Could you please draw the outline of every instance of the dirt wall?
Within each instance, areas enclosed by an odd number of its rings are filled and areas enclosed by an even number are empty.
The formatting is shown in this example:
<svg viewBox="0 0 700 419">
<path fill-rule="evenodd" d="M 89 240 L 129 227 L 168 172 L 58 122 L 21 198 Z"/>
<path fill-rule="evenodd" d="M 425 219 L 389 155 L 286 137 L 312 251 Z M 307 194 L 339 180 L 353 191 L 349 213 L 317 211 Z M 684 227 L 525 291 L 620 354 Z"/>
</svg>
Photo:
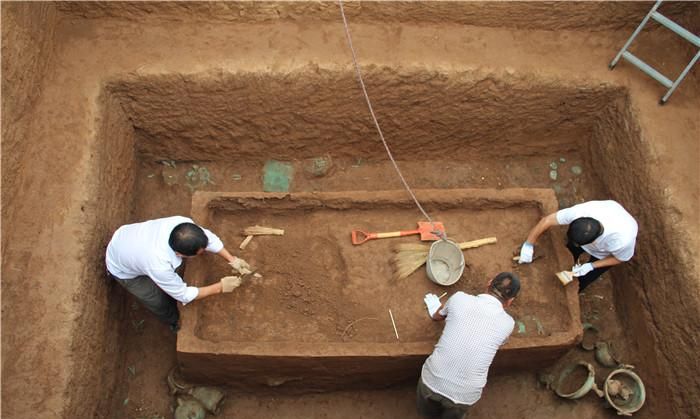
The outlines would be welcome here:
<svg viewBox="0 0 700 419">
<path fill-rule="evenodd" d="M 121 351 L 119 334 L 124 326 L 122 294 L 114 291 L 106 280 L 103 256 L 108 241 L 114 229 L 128 220 L 133 192 L 134 153 L 132 128 L 117 101 L 105 96 L 88 133 L 78 137 L 76 142 L 57 141 L 55 135 L 35 129 L 28 130 L 25 139 L 32 144 L 26 153 L 15 156 L 27 170 L 17 174 L 22 188 L 21 199 L 10 201 L 16 214 L 3 229 L 3 243 L 8 248 L 3 257 L 3 414 L 15 418 L 59 418 L 73 416 L 78 412 L 80 417 L 105 417 L 111 412 L 110 405 L 119 388 L 116 384 L 124 371 L 119 366 Z M 40 118 L 45 109 L 38 105 L 28 111 L 28 117 Z"/>
<path fill-rule="evenodd" d="M 53 39 L 59 15 L 53 3 L 13 3 L 3 2 L 1 6 L 2 20 L 2 150 L 2 213 L 3 223 L 13 219 L 13 208 L 10 204 L 17 196 L 19 189 L 17 172 L 27 169 L 19 164 L 27 148 L 26 136 L 28 127 L 31 122 L 31 109 L 40 96 L 43 85 L 43 78 L 52 62 L 54 53 Z M 2 253 L 4 256 L 6 244 L 3 231 Z"/>
<path fill-rule="evenodd" d="M 652 6 L 653 2 L 499 2 L 437 1 L 412 2 L 406 1 L 352 1 L 344 3 L 347 18 L 352 22 L 381 23 L 385 22 L 455 24 L 526 29 L 558 30 L 569 29 L 595 31 L 636 27 Z M 131 20 L 158 19 L 178 21 L 188 20 L 221 21 L 248 23 L 271 23 L 279 21 L 315 20 L 332 22 L 341 20 L 338 3 L 334 1 L 307 2 L 209 2 L 205 3 L 177 2 L 160 3 L 148 2 L 129 3 L 125 2 L 61 2 L 57 7 L 65 14 L 79 18 L 113 18 Z M 662 6 L 663 13 L 672 18 L 681 17 L 693 9 L 693 5 L 686 2 L 668 2 Z"/>
<path fill-rule="evenodd" d="M 700 401 L 697 397 L 700 387 L 696 348 L 700 330 L 697 321 L 700 316 L 700 309 L 694 296 L 698 294 L 698 280 L 690 274 L 696 271 L 690 246 L 673 216 L 674 211 L 664 203 L 662 187 L 647 162 L 653 161 L 643 134 L 639 129 L 629 98 L 621 98 L 601 112 L 595 128 L 596 140 L 589 148 L 593 161 L 600 168 L 598 174 L 602 187 L 607 189 L 610 197 L 622 203 L 638 221 L 639 231 L 635 256 L 632 261 L 614 269 L 616 302 L 631 342 L 636 343 L 636 351 L 640 360 L 638 373 L 645 379 L 649 395 L 663 408 L 659 411 L 674 412 L 673 417 L 694 417 L 700 410 Z"/>
<path fill-rule="evenodd" d="M 95 125 L 98 129 L 96 146 L 93 152 L 92 164 L 94 177 L 89 180 L 94 194 L 80 209 L 94 222 L 87 224 L 87 240 L 82 272 L 75 297 L 84 301 L 80 306 L 76 322 L 78 332 L 73 335 L 71 350 L 76 360 L 67 390 L 67 412 L 82 412 L 87 417 L 108 417 L 113 410 L 112 403 L 123 399 L 118 396 L 121 388 L 118 384 L 127 375 L 124 367 L 121 335 L 130 327 L 125 314 L 125 294 L 115 282 L 107 279 L 104 258 L 107 244 L 113 232 L 121 225 L 130 221 L 135 174 L 134 131 L 119 102 L 106 92 L 100 97 L 101 107 L 100 115 Z"/>
<path fill-rule="evenodd" d="M 302 71 L 285 74 L 273 73 L 199 74 L 127 79 L 109 86 L 123 103 L 137 130 L 139 153 L 154 160 L 220 160 L 230 156 L 249 161 L 263 161 L 270 158 L 285 159 L 302 159 L 332 153 L 334 157 L 385 156 L 354 74 L 350 71 L 336 72 L 309 67 Z M 592 115 L 621 92 L 606 85 L 578 86 L 514 76 L 476 73 L 448 73 L 370 68 L 365 71 L 366 84 L 384 134 L 397 158 L 414 159 L 416 150 L 421 150 L 421 159 L 444 159 L 444 150 L 450 150 L 450 159 L 467 161 L 481 155 L 496 158 L 534 155 L 542 147 L 556 153 L 567 154 L 577 147 L 577 139 L 591 137 Z"/>
<path fill-rule="evenodd" d="M 686 6 L 685 10 L 678 18 L 677 22 L 691 32 L 696 35 L 700 34 L 700 2 L 695 1 L 693 2 L 688 2 L 692 4 Z M 661 9 L 662 14 L 665 13 L 665 9 Z"/>
</svg>

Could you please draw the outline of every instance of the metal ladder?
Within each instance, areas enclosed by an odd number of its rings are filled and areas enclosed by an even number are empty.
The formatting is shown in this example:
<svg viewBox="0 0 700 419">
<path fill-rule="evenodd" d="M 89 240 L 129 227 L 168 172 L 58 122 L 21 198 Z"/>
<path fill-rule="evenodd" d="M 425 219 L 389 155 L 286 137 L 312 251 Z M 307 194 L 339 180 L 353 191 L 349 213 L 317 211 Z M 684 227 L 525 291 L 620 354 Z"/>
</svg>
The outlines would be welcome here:
<svg viewBox="0 0 700 419">
<path fill-rule="evenodd" d="M 660 99 L 659 104 L 662 105 L 666 103 L 671 95 L 696 63 L 700 57 L 700 38 L 658 12 L 657 11 L 663 0 L 658 0 L 622 48 L 608 66 L 611 70 L 615 67 L 619 60 L 623 58 L 670 90 Z M 674 82 L 627 50 L 630 45 L 650 19 L 652 19 L 664 26 L 698 47 L 698 51 L 694 57 Z"/>
</svg>

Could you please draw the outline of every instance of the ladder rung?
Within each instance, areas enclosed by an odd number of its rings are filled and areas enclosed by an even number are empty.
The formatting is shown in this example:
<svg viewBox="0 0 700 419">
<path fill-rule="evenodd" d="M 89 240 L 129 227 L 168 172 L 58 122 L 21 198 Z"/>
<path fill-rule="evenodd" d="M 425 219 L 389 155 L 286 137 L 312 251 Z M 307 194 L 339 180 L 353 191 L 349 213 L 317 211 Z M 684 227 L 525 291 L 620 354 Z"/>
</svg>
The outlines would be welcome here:
<svg viewBox="0 0 700 419">
<path fill-rule="evenodd" d="M 674 32 L 688 41 L 694 44 L 696 47 L 700 47 L 700 38 L 663 15 L 657 12 L 652 13 L 652 18 L 661 24 Z"/>
<path fill-rule="evenodd" d="M 668 88 L 672 88 L 673 82 L 666 77 L 655 69 L 647 64 L 643 61 L 628 51 L 625 51 L 622 56 L 628 61 L 644 72 L 648 75 L 656 80 Z"/>
</svg>

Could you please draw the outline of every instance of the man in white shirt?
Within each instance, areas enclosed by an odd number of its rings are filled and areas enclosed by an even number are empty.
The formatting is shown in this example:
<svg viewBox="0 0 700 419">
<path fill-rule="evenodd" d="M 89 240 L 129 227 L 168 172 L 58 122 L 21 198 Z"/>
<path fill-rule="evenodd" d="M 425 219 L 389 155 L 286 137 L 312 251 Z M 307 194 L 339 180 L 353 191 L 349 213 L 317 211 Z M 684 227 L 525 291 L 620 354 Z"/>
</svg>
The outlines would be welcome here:
<svg viewBox="0 0 700 419">
<path fill-rule="evenodd" d="M 509 272 L 502 272 L 489 282 L 486 294 L 470 295 L 460 291 L 452 295 L 443 306 L 435 294 L 427 294 L 424 300 L 430 317 L 436 321 L 445 320 L 445 325 L 441 336 L 433 352 L 424 363 L 417 388 L 417 410 L 424 418 L 460 419 L 465 417 L 469 407 L 479 400 L 486 382 L 489 368 L 497 351 L 507 340 L 514 328 L 514 319 L 503 310 L 510 305 L 520 290 L 520 282 L 518 276 Z"/>
<path fill-rule="evenodd" d="M 630 260 L 634 254 L 638 225 L 634 218 L 618 203 L 611 200 L 605 201 L 591 201 L 576 205 L 570 208 L 560 210 L 541 219 L 531 231 L 521 249 L 519 263 L 530 263 L 533 258 L 535 244 L 540 235 L 552 227 L 558 225 L 568 225 L 567 236 L 567 246 L 574 259 L 574 265 L 571 270 L 573 274 L 579 281 L 579 293 L 583 290 L 611 267 Z M 590 255 L 589 262 L 581 264 L 579 258 L 584 252 Z"/>
<path fill-rule="evenodd" d="M 176 301 L 186 304 L 196 299 L 201 299 L 214 294 L 233 291 L 228 281 L 235 277 L 227 277 L 216 283 L 202 287 L 189 287 L 175 270 L 181 265 L 182 259 L 194 257 L 206 251 L 217 254 L 229 262 L 231 266 L 242 274 L 250 272 L 248 264 L 243 260 L 231 255 L 225 248 L 221 240 L 209 230 L 199 227 L 186 217 L 175 216 L 138 223 L 125 225 L 116 230 L 107 248 L 106 255 L 106 264 L 109 275 L 140 301 L 163 322 L 169 325 L 175 333 L 179 328 L 179 314 Z"/>
</svg>

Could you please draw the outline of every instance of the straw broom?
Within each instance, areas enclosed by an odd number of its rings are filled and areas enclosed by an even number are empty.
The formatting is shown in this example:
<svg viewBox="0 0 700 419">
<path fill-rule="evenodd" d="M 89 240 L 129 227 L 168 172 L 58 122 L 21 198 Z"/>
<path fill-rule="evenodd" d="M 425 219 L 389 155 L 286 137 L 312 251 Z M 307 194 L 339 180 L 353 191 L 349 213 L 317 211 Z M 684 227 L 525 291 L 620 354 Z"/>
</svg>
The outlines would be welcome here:
<svg viewBox="0 0 700 419">
<path fill-rule="evenodd" d="M 431 245 L 419 243 L 406 243 L 395 246 L 395 253 L 392 259 L 394 278 L 398 280 L 406 278 L 426 263 Z M 464 250 L 477 247 L 484 245 L 496 243 L 497 241 L 496 237 L 489 237 L 487 238 L 459 243 L 458 244 L 461 250 Z"/>
</svg>

